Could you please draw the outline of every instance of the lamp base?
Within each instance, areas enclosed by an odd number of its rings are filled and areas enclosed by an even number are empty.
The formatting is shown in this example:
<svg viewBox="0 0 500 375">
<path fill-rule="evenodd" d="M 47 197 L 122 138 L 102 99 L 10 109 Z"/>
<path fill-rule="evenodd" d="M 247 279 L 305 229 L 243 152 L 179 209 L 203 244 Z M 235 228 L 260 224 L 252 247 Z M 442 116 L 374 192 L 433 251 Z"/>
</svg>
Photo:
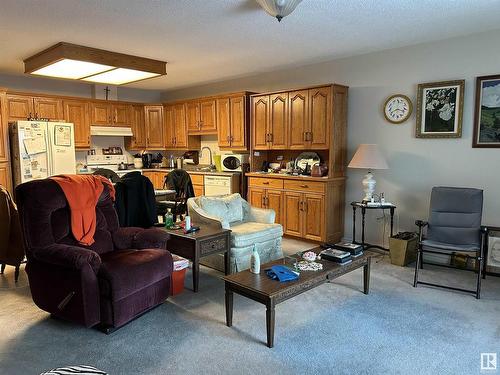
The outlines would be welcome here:
<svg viewBox="0 0 500 375">
<path fill-rule="evenodd" d="M 365 196 L 362 201 L 367 201 L 367 202 L 371 201 L 372 198 L 375 191 L 376 184 L 376 180 L 374 179 L 373 174 L 369 171 L 365 176 L 363 180 L 362 179 L 363 190 L 365 194 Z"/>
</svg>

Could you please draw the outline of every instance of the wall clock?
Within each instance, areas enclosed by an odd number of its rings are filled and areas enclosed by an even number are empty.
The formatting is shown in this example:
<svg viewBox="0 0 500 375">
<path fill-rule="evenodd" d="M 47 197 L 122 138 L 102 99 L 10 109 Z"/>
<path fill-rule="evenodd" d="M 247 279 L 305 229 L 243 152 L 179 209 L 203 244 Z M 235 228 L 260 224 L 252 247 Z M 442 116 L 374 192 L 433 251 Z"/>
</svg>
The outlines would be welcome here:
<svg viewBox="0 0 500 375">
<path fill-rule="evenodd" d="M 406 96 L 401 94 L 397 94 L 391 96 L 385 101 L 383 110 L 386 120 L 394 124 L 398 124 L 402 123 L 407 120 L 410 116 L 412 112 L 412 103 L 410 99 Z"/>
</svg>

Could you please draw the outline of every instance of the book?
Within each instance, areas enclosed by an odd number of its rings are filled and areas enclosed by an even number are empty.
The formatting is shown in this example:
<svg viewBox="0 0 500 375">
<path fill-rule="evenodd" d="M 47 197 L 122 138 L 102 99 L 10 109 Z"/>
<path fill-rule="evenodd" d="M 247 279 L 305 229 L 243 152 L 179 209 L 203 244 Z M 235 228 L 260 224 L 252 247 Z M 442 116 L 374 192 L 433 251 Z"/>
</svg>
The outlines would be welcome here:
<svg viewBox="0 0 500 375">
<path fill-rule="evenodd" d="M 337 249 L 326 249 L 320 252 L 320 254 L 322 259 L 333 261 L 340 264 L 345 264 L 352 261 L 352 257 L 350 253 L 351 252 L 344 251 Z"/>
<path fill-rule="evenodd" d="M 362 254 L 363 252 L 363 247 L 362 245 L 346 242 L 341 242 L 334 244 L 332 247 L 336 249 L 342 250 L 348 252 L 353 256 L 358 256 Z"/>
</svg>

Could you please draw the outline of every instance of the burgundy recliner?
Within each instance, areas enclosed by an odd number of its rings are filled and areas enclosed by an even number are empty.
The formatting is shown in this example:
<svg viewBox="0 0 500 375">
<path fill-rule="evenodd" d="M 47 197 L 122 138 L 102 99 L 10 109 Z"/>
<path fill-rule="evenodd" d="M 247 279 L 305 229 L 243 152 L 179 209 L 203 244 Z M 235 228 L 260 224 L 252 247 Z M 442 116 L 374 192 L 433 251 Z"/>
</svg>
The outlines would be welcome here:
<svg viewBox="0 0 500 375">
<path fill-rule="evenodd" d="M 26 271 L 28 275 L 32 297 L 37 306 L 57 317 L 90 327 L 96 325 L 106 332 L 110 332 L 165 301 L 169 294 L 173 266 L 171 254 L 166 249 L 169 236 L 162 229 L 120 228 L 116 212 L 106 185 L 96 207 L 96 231 L 94 237 L 95 242 L 90 246 L 82 246 L 74 238 L 71 231 L 69 206 L 64 194 L 58 184 L 49 178 L 21 184 L 15 189 L 25 244 L 27 260 Z"/>
</svg>

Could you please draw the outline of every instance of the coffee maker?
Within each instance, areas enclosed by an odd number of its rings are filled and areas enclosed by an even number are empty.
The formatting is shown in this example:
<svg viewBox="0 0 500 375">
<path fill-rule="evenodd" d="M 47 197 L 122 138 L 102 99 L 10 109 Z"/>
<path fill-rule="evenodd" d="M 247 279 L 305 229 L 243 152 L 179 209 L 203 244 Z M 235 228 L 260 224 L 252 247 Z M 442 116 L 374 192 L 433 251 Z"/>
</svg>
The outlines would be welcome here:
<svg viewBox="0 0 500 375">
<path fill-rule="evenodd" d="M 183 155 L 184 163 L 189 164 L 199 165 L 199 152 L 197 151 L 186 151 Z"/>
<path fill-rule="evenodd" d="M 151 168 L 153 156 L 151 153 L 144 153 L 143 155 L 142 153 L 143 168 L 147 169 Z"/>
</svg>

